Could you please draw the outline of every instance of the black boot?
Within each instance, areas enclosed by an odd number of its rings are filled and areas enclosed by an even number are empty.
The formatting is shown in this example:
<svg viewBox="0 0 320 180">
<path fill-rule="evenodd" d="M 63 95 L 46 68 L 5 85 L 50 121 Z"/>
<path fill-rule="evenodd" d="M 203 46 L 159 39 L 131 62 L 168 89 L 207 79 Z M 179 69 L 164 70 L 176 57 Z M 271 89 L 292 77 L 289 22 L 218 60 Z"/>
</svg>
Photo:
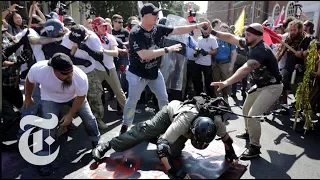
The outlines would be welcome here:
<svg viewBox="0 0 320 180">
<path fill-rule="evenodd" d="M 126 125 L 122 125 L 120 132 L 120 134 L 118 135 L 120 135 L 126 132 L 128 128 L 128 126 Z"/>
<path fill-rule="evenodd" d="M 245 133 L 237 134 L 236 137 L 238 138 L 245 139 L 249 140 L 249 136 L 248 132 L 243 132 Z"/>
<path fill-rule="evenodd" d="M 260 153 L 261 155 L 260 148 L 261 147 L 250 144 L 249 148 L 243 153 L 241 159 L 243 160 L 247 160 L 258 157 L 259 155 Z"/>
<path fill-rule="evenodd" d="M 93 158 L 97 161 L 101 160 L 104 155 L 107 151 L 111 149 L 111 147 L 109 141 L 107 143 L 103 143 L 99 144 L 92 150 L 92 154 Z"/>
</svg>

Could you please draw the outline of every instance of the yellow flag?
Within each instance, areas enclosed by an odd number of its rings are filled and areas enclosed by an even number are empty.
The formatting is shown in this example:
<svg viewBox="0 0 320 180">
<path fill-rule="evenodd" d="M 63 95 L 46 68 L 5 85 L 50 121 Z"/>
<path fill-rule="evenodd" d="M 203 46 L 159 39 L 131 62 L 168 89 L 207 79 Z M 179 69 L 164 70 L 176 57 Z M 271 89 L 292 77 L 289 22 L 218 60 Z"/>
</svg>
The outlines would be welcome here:
<svg viewBox="0 0 320 180">
<path fill-rule="evenodd" d="M 244 26 L 245 18 L 245 9 L 244 7 L 239 17 L 235 23 L 234 25 L 235 27 L 235 33 L 236 35 L 240 35 L 242 34 L 242 30 Z"/>
</svg>

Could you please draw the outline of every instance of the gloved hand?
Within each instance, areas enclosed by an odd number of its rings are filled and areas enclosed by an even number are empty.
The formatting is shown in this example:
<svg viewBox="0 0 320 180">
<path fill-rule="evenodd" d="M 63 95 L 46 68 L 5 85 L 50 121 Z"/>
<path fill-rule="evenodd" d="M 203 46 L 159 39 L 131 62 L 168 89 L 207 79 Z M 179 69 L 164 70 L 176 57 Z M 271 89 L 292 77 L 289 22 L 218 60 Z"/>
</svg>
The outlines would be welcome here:
<svg viewBox="0 0 320 180">
<path fill-rule="evenodd" d="M 16 61 L 15 65 L 19 66 L 25 63 L 30 59 L 32 58 L 32 52 L 28 49 L 24 49 L 20 56 L 17 57 L 17 63 Z"/>
<path fill-rule="evenodd" d="M 78 42 L 77 44 L 79 49 L 83 50 L 87 52 L 87 51 L 89 47 L 83 42 Z"/>
<path fill-rule="evenodd" d="M 208 54 L 209 53 L 201 48 L 199 50 L 199 54 L 200 52 L 203 56 L 207 56 Z"/>
<path fill-rule="evenodd" d="M 229 137 L 225 142 L 224 140 L 225 152 L 225 160 L 229 161 L 230 162 L 234 162 L 234 160 L 238 160 L 238 158 L 236 154 L 235 153 L 234 149 L 232 145 L 233 141 L 231 137 Z"/>
<path fill-rule="evenodd" d="M 119 69 L 120 69 L 121 72 L 124 72 L 125 70 L 125 66 L 124 65 L 120 65 Z"/>
<path fill-rule="evenodd" d="M 172 176 L 177 179 L 190 179 L 189 175 L 181 169 L 170 168 L 172 169 L 168 170 L 168 174 Z"/>
<path fill-rule="evenodd" d="M 230 161 L 228 162 L 233 162 L 233 161 L 238 159 L 238 158 L 233 149 L 232 147 L 232 150 L 226 150 L 225 160 Z"/>
</svg>

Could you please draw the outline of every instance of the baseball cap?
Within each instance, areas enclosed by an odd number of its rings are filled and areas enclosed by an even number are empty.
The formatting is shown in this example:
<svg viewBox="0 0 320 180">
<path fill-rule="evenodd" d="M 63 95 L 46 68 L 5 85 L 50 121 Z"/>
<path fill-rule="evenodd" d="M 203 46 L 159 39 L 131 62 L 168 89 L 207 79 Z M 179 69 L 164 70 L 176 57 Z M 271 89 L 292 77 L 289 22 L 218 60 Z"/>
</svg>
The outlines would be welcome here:
<svg viewBox="0 0 320 180">
<path fill-rule="evenodd" d="M 84 40 L 86 36 L 86 31 L 84 27 L 84 26 L 77 24 L 75 25 L 73 25 L 70 29 L 71 33 L 70 31 L 69 39 L 74 42 L 76 43 L 79 42 L 84 41 Z"/>
<path fill-rule="evenodd" d="M 66 72 L 68 73 L 73 71 L 73 63 L 69 56 L 63 53 L 55 53 L 49 61 L 48 64 L 48 66 L 50 66 L 54 69 L 60 71 Z"/>
<path fill-rule="evenodd" d="M 92 22 L 92 24 L 96 25 L 94 26 L 104 25 L 108 25 L 111 23 L 106 22 L 105 19 L 104 19 L 101 17 L 96 17 Z"/>
<path fill-rule="evenodd" d="M 156 7 L 151 3 L 147 3 L 145 4 L 144 4 L 140 11 L 142 17 L 147 14 L 151 14 L 155 15 L 162 9 L 160 9 Z"/>
</svg>

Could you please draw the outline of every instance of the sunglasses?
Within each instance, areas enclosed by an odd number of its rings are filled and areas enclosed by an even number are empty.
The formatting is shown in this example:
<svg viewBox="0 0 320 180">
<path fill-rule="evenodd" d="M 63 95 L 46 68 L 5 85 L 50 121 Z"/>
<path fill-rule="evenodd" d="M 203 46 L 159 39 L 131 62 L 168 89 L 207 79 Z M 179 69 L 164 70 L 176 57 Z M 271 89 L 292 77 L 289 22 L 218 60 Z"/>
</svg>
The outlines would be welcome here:
<svg viewBox="0 0 320 180">
<path fill-rule="evenodd" d="M 124 21 L 113 21 L 116 22 L 120 24 L 124 23 L 122 22 Z"/>
</svg>

